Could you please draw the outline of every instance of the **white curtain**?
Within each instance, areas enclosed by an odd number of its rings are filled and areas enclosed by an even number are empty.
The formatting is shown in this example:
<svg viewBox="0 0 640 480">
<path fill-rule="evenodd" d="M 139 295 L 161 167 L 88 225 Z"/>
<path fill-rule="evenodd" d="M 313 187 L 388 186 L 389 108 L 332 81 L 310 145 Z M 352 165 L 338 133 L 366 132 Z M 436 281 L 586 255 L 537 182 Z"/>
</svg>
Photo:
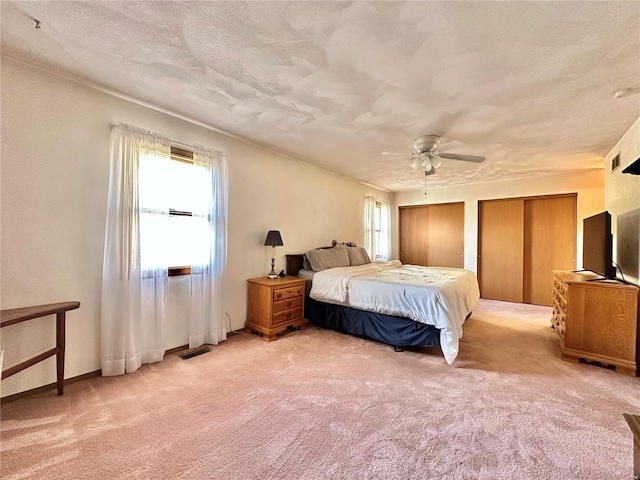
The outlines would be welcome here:
<svg viewBox="0 0 640 480">
<path fill-rule="evenodd" d="M 101 366 L 103 376 L 118 375 L 135 371 L 144 363 L 162 361 L 164 350 L 166 307 L 167 266 L 155 266 L 143 269 L 140 244 L 148 243 L 141 236 L 140 221 L 150 213 L 141 209 L 139 177 L 140 163 L 142 157 L 168 160 L 170 155 L 170 143 L 167 137 L 124 124 L 119 124 L 113 128 L 111 136 L 110 173 L 105 240 L 101 312 Z M 169 208 L 156 207 L 153 215 L 154 221 L 167 221 Z"/>
<path fill-rule="evenodd" d="M 365 234 L 365 248 L 371 260 L 374 261 L 376 252 L 375 211 L 375 200 L 373 196 L 365 196 L 364 220 Z"/>
<path fill-rule="evenodd" d="M 205 168 L 207 185 L 205 189 L 207 201 L 203 202 L 203 211 L 193 212 L 194 217 L 198 216 L 202 218 L 203 226 L 203 234 L 209 237 L 209 255 L 203 265 L 191 265 L 191 303 L 189 345 L 191 349 L 206 343 L 215 345 L 226 339 L 226 308 L 224 294 L 224 277 L 226 269 L 227 229 L 227 161 L 225 156 L 220 152 L 205 148 L 199 145 L 194 145 L 194 165 Z"/>
<path fill-rule="evenodd" d="M 389 261 L 391 256 L 391 239 L 390 216 L 390 210 L 389 203 L 385 201 L 380 201 L 381 205 L 380 226 L 379 224 L 378 253 L 381 255 L 380 260 Z"/>
</svg>

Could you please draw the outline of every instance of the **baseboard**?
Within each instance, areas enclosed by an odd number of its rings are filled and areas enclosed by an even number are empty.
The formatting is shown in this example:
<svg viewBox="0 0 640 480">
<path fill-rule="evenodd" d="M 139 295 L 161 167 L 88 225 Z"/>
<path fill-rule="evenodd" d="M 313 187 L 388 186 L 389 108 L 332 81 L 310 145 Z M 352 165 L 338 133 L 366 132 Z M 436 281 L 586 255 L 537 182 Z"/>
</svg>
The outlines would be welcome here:
<svg viewBox="0 0 640 480">
<path fill-rule="evenodd" d="M 186 345 L 179 346 L 165 351 L 165 352 L 164 356 L 172 354 L 185 350 L 189 348 L 189 346 L 188 344 L 184 344 Z"/>
<path fill-rule="evenodd" d="M 49 384 L 0 398 L 0 404 L 4 404 L 16 400 L 58 388 L 57 387 L 57 383 L 55 382 Z M 70 384 L 91 378 L 101 376 L 101 370 L 98 370 L 91 372 L 74 377 L 65 379 L 64 381 L 64 385 Z M 187 349 L 189 345 L 183 345 L 168 350 L 165 352 L 165 356 L 171 354 Z"/>
<path fill-rule="evenodd" d="M 43 386 L 28 390 L 4 397 L 0 398 L 0 404 L 4 404 L 16 400 L 58 388 L 57 387 L 57 383 L 55 382 Z M 90 378 L 101 376 L 101 370 L 94 371 L 74 377 L 65 379 L 64 381 L 64 385 L 75 383 Z"/>
</svg>

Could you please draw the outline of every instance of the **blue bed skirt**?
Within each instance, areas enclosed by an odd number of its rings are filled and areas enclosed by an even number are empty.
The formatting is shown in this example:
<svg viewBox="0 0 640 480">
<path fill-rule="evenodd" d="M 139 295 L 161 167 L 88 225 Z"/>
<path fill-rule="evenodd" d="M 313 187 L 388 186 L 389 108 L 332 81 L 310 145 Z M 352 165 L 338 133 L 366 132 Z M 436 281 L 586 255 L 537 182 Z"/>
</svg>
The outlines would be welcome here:
<svg viewBox="0 0 640 480">
<path fill-rule="evenodd" d="M 397 347 L 432 347 L 440 345 L 440 331 L 435 326 L 423 324 L 407 318 L 387 315 L 359 310 L 353 308 L 316 301 L 307 296 L 305 306 L 305 317 L 313 324 L 340 332 L 373 339 Z"/>
</svg>

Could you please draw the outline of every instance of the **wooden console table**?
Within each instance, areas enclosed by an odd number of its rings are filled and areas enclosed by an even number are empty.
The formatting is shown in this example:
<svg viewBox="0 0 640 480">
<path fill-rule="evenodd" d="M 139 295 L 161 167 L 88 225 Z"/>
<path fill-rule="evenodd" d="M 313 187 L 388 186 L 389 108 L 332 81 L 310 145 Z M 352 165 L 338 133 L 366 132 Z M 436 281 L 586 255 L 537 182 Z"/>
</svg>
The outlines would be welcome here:
<svg viewBox="0 0 640 480">
<path fill-rule="evenodd" d="M 65 343 L 65 312 L 71 310 L 79 308 L 80 302 L 74 301 L 3 310 L 0 311 L 0 328 L 19 323 L 24 321 L 49 315 L 56 314 L 56 347 L 49 350 L 7 369 L 2 371 L 1 379 L 5 379 L 53 355 L 56 355 L 57 383 L 57 389 L 58 395 L 63 395 L 64 373 Z"/>
<path fill-rule="evenodd" d="M 623 415 L 633 434 L 634 440 L 634 479 L 640 480 L 640 416 L 627 414 L 623 414 Z"/>
</svg>

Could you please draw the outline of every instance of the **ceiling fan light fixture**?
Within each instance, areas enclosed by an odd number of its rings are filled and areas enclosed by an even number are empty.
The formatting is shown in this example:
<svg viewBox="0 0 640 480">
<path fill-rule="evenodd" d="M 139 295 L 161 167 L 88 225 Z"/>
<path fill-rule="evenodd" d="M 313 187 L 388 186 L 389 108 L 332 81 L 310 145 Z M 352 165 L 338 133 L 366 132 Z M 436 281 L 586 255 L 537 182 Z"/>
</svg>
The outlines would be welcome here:
<svg viewBox="0 0 640 480">
<path fill-rule="evenodd" d="M 437 169 L 442 165 L 442 158 L 477 163 L 482 163 L 486 158 L 482 156 L 448 153 L 440 146 L 440 137 L 436 135 L 422 135 L 415 138 L 413 147 L 415 151 L 407 155 L 412 155 L 408 160 L 410 167 L 415 171 L 421 170 L 425 176 L 435 174 Z M 442 145 L 443 147 L 450 148 L 455 148 L 459 145 L 465 145 L 457 141 L 451 141 Z M 388 152 L 383 152 L 383 154 L 391 154 Z"/>
</svg>

